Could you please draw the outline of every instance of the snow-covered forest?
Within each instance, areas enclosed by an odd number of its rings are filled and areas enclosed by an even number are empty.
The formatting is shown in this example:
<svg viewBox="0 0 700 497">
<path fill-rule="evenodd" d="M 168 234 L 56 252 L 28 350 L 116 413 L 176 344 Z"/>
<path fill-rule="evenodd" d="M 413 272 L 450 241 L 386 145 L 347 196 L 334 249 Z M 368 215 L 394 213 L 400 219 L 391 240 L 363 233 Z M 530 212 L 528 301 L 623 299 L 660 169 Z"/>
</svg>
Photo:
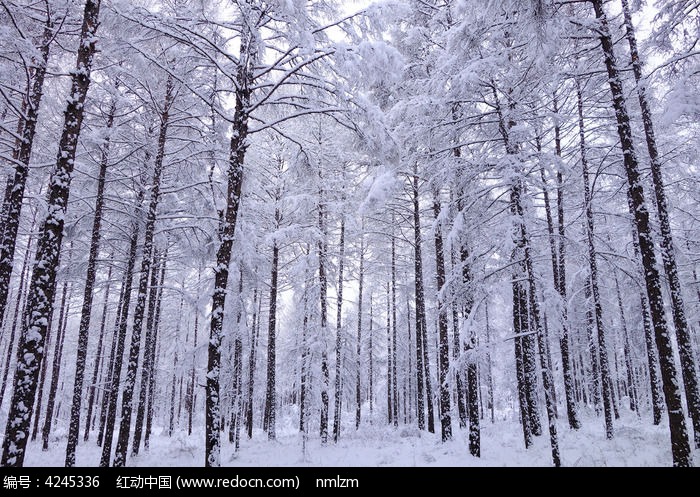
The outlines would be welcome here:
<svg viewBox="0 0 700 497">
<path fill-rule="evenodd" d="M 4 428 L 2 466 L 459 465 L 700 465 L 700 216 L 700 94 L 700 4 L 686 0 L 0 0 L 0 168 L 6 183 L 0 217 L 0 422 Z"/>
</svg>

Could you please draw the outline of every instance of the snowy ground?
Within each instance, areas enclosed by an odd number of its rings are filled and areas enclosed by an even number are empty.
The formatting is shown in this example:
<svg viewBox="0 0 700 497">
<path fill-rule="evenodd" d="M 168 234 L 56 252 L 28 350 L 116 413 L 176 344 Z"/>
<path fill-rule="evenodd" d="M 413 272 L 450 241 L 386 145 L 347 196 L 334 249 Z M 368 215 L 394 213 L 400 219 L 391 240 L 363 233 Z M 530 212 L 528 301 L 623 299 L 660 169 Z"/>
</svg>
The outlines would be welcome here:
<svg viewBox="0 0 700 497">
<path fill-rule="evenodd" d="M 513 466 L 550 466 L 551 456 L 547 435 L 537 438 L 532 449 L 525 451 L 520 426 L 511 422 L 485 423 L 482 427 L 482 458 L 474 458 L 469 455 L 466 441 L 467 431 L 457 430 L 454 441 L 442 444 L 438 435 L 419 433 L 414 429 L 400 426 L 397 430 L 384 425 L 364 426 L 358 433 L 352 428 L 345 429 L 338 444 L 330 443 L 322 448 L 317 437 L 310 439 L 306 454 L 302 453 L 300 436 L 293 428 L 291 423 L 284 423 L 275 442 L 269 442 L 265 433 L 255 432 L 252 441 L 243 435 L 241 448 L 236 458 L 227 442 L 222 451 L 222 464 L 228 466 Z M 583 429 L 573 433 L 560 422 L 559 429 L 562 463 L 567 466 L 671 466 L 671 459 L 668 426 L 651 426 L 649 420 L 639 420 L 631 414 L 617 421 L 615 438 L 610 441 L 605 440 L 603 420 L 594 418 L 584 419 Z M 204 438 L 202 433 L 193 433 L 191 437 L 181 434 L 171 437 L 157 434 L 152 438 L 150 451 L 128 459 L 128 466 L 201 466 L 204 458 Z M 30 444 L 25 462 L 26 466 L 63 466 L 66 439 L 64 433 L 55 433 L 49 452 L 42 452 L 40 443 Z M 99 462 L 100 450 L 93 441 L 79 445 L 76 462 L 81 466 L 95 466 Z M 700 466 L 700 450 L 694 453 L 696 466 Z"/>
</svg>

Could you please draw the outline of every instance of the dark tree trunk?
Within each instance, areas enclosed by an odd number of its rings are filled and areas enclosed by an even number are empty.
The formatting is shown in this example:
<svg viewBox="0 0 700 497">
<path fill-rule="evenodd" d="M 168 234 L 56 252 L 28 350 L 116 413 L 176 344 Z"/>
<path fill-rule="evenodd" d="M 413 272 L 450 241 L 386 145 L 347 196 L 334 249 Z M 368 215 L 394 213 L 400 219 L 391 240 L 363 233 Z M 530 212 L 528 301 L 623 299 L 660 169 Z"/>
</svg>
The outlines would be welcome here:
<svg viewBox="0 0 700 497">
<path fill-rule="evenodd" d="M 356 398 L 356 410 L 355 423 L 356 429 L 359 429 L 361 421 L 362 399 L 361 379 L 362 353 L 362 320 L 363 300 L 364 278 L 364 218 L 362 224 L 362 231 L 360 234 L 359 263 L 358 305 L 357 339 L 356 346 L 356 386 L 355 390 Z"/>
<path fill-rule="evenodd" d="M 223 321 L 230 263 L 240 202 L 244 160 L 247 148 L 248 124 L 248 108 L 250 103 L 251 91 L 252 66 L 256 52 L 253 33 L 247 33 L 242 42 L 240 53 L 245 62 L 240 64 L 236 78 L 238 85 L 236 92 L 236 103 L 233 120 L 227 176 L 228 180 L 225 212 L 220 232 L 220 242 L 216 258 L 214 289 L 212 297 L 212 313 L 208 345 L 208 356 L 206 380 L 206 423 L 205 463 L 207 467 L 220 467 L 220 432 L 221 416 L 220 387 L 221 345 L 223 335 Z"/>
<path fill-rule="evenodd" d="M 368 377 L 369 382 L 368 389 L 370 420 L 370 424 L 373 423 L 374 395 L 374 375 L 373 332 L 373 302 L 372 295 L 370 292 L 370 304 L 369 327 L 368 332 L 369 336 L 368 349 L 369 370 Z"/>
<path fill-rule="evenodd" d="M 397 348 L 397 319 L 396 296 L 396 256 L 395 237 L 393 231 L 391 234 L 391 303 L 392 325 L 392 376 L 392 402 L 393 406 L 392 417 L 394 426 L 398 428 L 398 410 L 399 400 L 397 374 L 397 361 L 398 357 Z M 392 215 L 392 232 L 395 221 Z M 447 394 L 449 400 L 449 388 Z"/>
<path fill-rule="evenodd" d="M 251 439 L 253 430 L 254 394 L 255 375 L 257 347 L 257 329 L 258 313 L 257 311 L 258 289 L 256 285 L 253 294 L 253 306 L 254 312 L 252 322 L 250 338 L 251 344 L 249 355 L 248 388 L 246 407 L 246 425 L 248 438 Z"/>
<path fill-rule="evenodd" d="M 278 273 L 279 255 L 279 249 L 276 239 L 273 243 L 270 284 L 269 307 L 268 330 L 267 364 L 266 395 L 265 407 L 267 432 L 269 440 L 275 440 L 276 436 L 276 346 L 277 312 Z"/>
<path fill-rule="evenodd" d="M 673 350 L 665 314 L 661 283 L 650 225 L 649 213 L 641 181 L 638 161 L 632 138 L 632 131 L 623 88 L 605 13 L 602 0 L 591 0 L 599 23 L 598 32 L 602 46 L 612 99 L 617 121 L 617 128 L 624 159 L 624 164 L 633 210 L 636 230 L 638 235 L 651 319 L 654 328 L 664 392 L 669 420 L 669 425 L 674 466 L 692 466 L 692 459 L 688 433 L 681 398 L 678 374 L 673 356 Z"/>
<path fill-rule="evenodd" d="M 0 231 L 0 327 L 3 323 L 6 309 L 18 231 L 26 183 L 29 171 L 29 166 L 34 140 L 40 104 L 43 94 L 43 88 L 49 55 L 50 44 L 54 36 L 54 26 L 51 13 L 47 11 L 41 46 L 37 47 L 38 57 L 33 58 L 28 81 L 28 91 L 22 102 L 23 117 L 21 117 L 18 126 L 18 132 L 22 140 L 18 139 L 13 154 L 15 169 L 14 175 L 8 181 L 2 208 L 2 227 Z M 90 63 L 92 54 L 86 55 L 85 62 Z M 87 94 L 87 84 L 84 89 Z"/>
<path fill-rule="evenodd" d="M 493 375 L 490 351 L 491 347 L 490 328 L 488 299 L 485 302 L 485 323 L 487 348 L 486 349 L 487 377 L 487 387 L 488 397 L 487 406 L 490 411 L 491 424 L 495 423 L 495 411 L 494 394 Z"/>
<path fill-rule="evenodd" d="M 319 431 L 322 445 L 327 443 L 328 437 L 329 397 L 328 393 L 330 380 L 329 375 L 328 355 L 326 343 L 327 325 L 327 286 L 326 263 L 327 244 L 325 238 L 325 217 L 324 194 L 322 188 L 319 193 L 318 218 L 318 223 L 319 231 L 322 237 L 318 242 L 319 283 L 320 305 L 320 327 L 322 344 L 321 371 L 322 375 L 321 384 L 321 402 Z M 319 178 L 322 183 L 321 171 L 319 168 Z"/>
<path fill-rule="evenodd" d="M 386 289 L 386 333 L 387 355 L 387 423 L 391 426 L 393 423 L 393 395 L 392 390 L 393 386 L 392 375 L 392 354 L 391 331 L 391 318 L 390 295 L 390 282 L 387 282 Z"/>
<path fill-rule="evenodd" d="M 438 365 L 441 432 L 442 442 L 452 439 L 452 433 L 450 412 L 451 408 L 450 404 L 449 369 L 449 345 L 447 311 L 443 294 L 445 283 L 445 263 L 440 216 L 441 210 L 440 201 L 436 192 L 433 202 L 433 210 L 435 221 L 434 235 L 436 258 L 436 280 L 438 296 L 438 319 L 439 341 Z"/>
<path fill-rule="evenodd" d="M 594 218 L 592 206 L 592 196 L 589 178 L 589 173 L 584 121 L 583 102 L 580 89 L 577 81 L 577 99 L 579 134 L 581 157 L 586 224 L 586 230 L 588 246 L 588 257 L 590 269 L 590 287 L 592 292 L 594 313 L 598 339 L 598 355 L 600 367 L 606 434 L 606 439 L 612 439 L 614 435 L 612 404 L 611 377 L 609 367 L 608 352 L 606 342 L 606 330 L 604 324 L 602 312 L 602 306 L 598 281 L 597 254 L 594 239 L 595 234 L 594 225 Z"/>
<path fill-rule="evenodd" d="M 621 0 L 622 4 L 627 38 L 629 43 L 633 72 L 637 85 L 637 92 L 650 162 L 657 211 L 661 235 L 660 243 L 663 265 L 670 289 L 674 325 L 681 363 L 681 370 L 689 412 L 693 425 L 695 448 L 700 449 L 700 388 L 698 384 L 696 359 L 694 355 L 691 332 L 686 315 L 680 279 L 678 273 L 675 251 L 670 222 L 669 208 L 653 124 L 653 118 L 650 106 L 647 100 L 642 71 L 642 64 L 637 47 L 637 43 L 629 7 L 628 0 Z"/>
<path fill-rule="evenodd" d="M 334 421 L 333 430 L 333 438 L 336 444 L 340 436 L 341 422 L 342 400 L 342 383 L 341 379 L 342 367 L 342 316 L 343 294 L 343 278 L 344 262 L 345 240 L 345 220 L 342 218 L 340 228 L 338 275 L 337 310 L 336 325 L 336 342 L 335 387 Z"/>
<path fill-rule="evenodd" d="M 195 315 L 193 333 L 192 364 L 190 370 L 190 376 L 186 391 L 186 398 L 185 402 L 187 413 L 187 431 L 189 437 L 192 433 L 193 418 L 195 409 L 195 397 L 196 375 L 196 365 L 198 340 L 199 322 L 199 310 L 198 305 L 195 305 Z M 198 276 L 198 288 L 201 280 L 201 267 Z"/>
<path fill-rule="evenodd" d="M 139 233 L 139 221 L 134 219 L 127 262 L 122 290 L 122 297 L 120 301 L 120 312 L 118 312 L 118 331 L 115 335 L 116 341 L 116 347 L 113 346 L 110 361 L 110 376 L 106 388 L 106 393 L 109 397 L 107 413 L 105 419 L 105 427 L 100 466 L 108 467 L 110 463 L 113 435 L 116 419 L 118 394 L 120 386 L 122 367 L 126 341 L 126 337 L 134 269 L 136 261 Z M 144 191 L 141 187 L 137 194 L 135 214 L 138 215 L 144 199 Z"/>
<path fill-rule="evenodd" d="M 62 244 L 64 223 L 76 150 L 84 113 L 84 104 L 90 82 L 91 67 L 95 48 L 100 0 L 86 0 L 77 57 L 76 71 L 72 72 L 70 98 L 64 114 L 64 123 L 55 168 L 51 175 L 47 206 L 47 215 L 40 230 L 34 267 L 30 285 L 21 336 L 18 344 L 17 365 L 3 446 L 2 466 L 22 466 L 30 427 L 40 365 L 44 354 L 44 340 L 53 303 L 56 273 Z"/>
<path fill-rule="evenodd" d="M 554 224 L 551 212 L 549 193 L 543 166 L 540 171 L 544 196 L 545 211 L 548 229 L 550 250 L 552 261 L 554 287 L 561 299 L 561 334 L 559 340 L 561 355 L 567 411 L 567 418 L 571 429 L 577 430 L 581 426 L 578 417 L 574 395 L 574 388 L 571 367 L 569 329 L 567 310 L 567 298 L 565 272 L 564 243 L 565 234 L 562 184 L 562 175 L 558 168 L 557 175 L 558 193 L 557 202 L 559 246 L 556 242 Z M 561 146 L 560 129 L 558 123 L 554 126 L 555 136 L 555 149 L 557 157 L 561 159 Z M 558 104 L 555 96 L 554 103 L 554 113 L 558 114 Z"/>
<path fill-rule="evenodd" d="M 414 249 L 415 253 L 414 260 L 415 286 L 416 312 L 416 342 L 417 396 L 418 400 L 417 405 L 418 425 L 420 430 L 425 430 L 425 408 L 427 402 L 428 418 L 428 431 L 434 434 L 434 423 L 430 374 L 427 349 L 427 340 L 424 287 L 423 281 L 422 244 L 422 238 L 420 222 L 419 187 L 419 179 L 417 173 L 417 164 L 414 168 L 412 195 L 414 226 Z"/>
<path fill-rule="evenodd" d="M 83 386 L 87 352 L 89 341 L 89 332 L 98 254 L 100 243 L 102 216 L 104 205 L 104 195 L 106 175 L 108 165 L 110 144 L 110 133 L 113 127 L 116 105 L 113 101 L 110 108 L 106 123 L 107 133 L 102 149 L 98 179 L 95 207 L 84 292 L 78 336 L 78 345 L 76 359 L 76 366 L 65 462 L 65 467 L 71 467 L 75 465 L 75 452 L 78 441 L 80 426 L 80 418 L 83 394 Z"/>
<path fill-rule="evenodd" d="M 532 432 L 525 385 L 525 375 L 523 361 L 523 355 L 522 334 L 529 332 L 527 321 L 527 312 L 524 308 L 523 290 L 517 275 L 513 275 L 512 287 L 513 299 L 513 314 L 514 350 L 515 354 L 517 386 L 519 403 L 520 419 L 523 431 L 525 448 L 529 448 L 532 444 Z"/>
<path fill-rule="evenodd" d="M 137 377 L 144 317 L 146 309 L 149 277 L 154 253 L 154 237 L 158 206 L 160 198 L 161 179 L 164 166 L 165 148 L 169 123 L 169 114 L 174 98 L 173 78 L 169 77 L 167 81 L 163 106 L 160 115 L 160 125 L 157 148 L 152 179 L 150 187 L 150 199 L 144 232 L 143 253 L 131 335 L 131 342 L 126 374 L 124 380 L 122 394 L 121 417 L 119 431 L 113 463 L 113 467 L 123 467 L 126 463 L 133 407 L 133 395 Z"/>
</svg>

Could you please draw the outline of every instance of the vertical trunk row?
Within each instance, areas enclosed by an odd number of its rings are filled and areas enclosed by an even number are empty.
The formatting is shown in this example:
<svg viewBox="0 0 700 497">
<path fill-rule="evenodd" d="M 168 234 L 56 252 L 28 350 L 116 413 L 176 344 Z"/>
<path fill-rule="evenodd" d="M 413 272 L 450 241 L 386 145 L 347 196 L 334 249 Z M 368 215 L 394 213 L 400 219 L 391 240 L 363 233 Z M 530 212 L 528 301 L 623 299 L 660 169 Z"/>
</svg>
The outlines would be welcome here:
<svg viewBox="0 0 700 497">
<path fill-rule="evenodd" d="M 83 394 L 83 386 L 87 352 L 89 341 L 89 329 L 92 310 L 93 292 L 96 276 L 97 261 L 100 243 L 102 216 L 104 205 L 104 194 L 110 146 L 110 134 L 113 127 L 117 104 L 113 102 L 108 113 L 106 126 L 108 134 L 103 144 L 99 170 L 94 214 L 84 292 L 78 336 L 78 345 L 76 359 L 76 366 L 65 462 L 65 467 L 71 467 L 75 465 L 75 454 L 80 428 L 80 418 Z"/>
<path fill-rule="evenodd" d="M 13 383 L 13 391 L 3 445 L 2 466 L 23 466 L 24 458 L 32 414 L 31 410 L 35 399 L 39 369 L 44 353 L 44 340 L 53 303 L 56 273 L 62 244 L 65 215 L 68 201 L 77 145 L 84 114 L 84 104 L 90 83 L 91 66 L 96 47 L 96 33 L 101 0 L 86 0 L 81 29 L 76 68 L 72 73 L 70 96 L 64 115 L 64 121 L 55 168 L 52 172 L 48 192 L 47 215 L 41 226 L 22 330 L 18 348 L 16 372 Z"/>
<path fill-rule="evenodd" d="M 110 292 L 111 288 L 112 264 L 109 264 L 106 282 L 107 282 L 103 301 L 99 337 L 96 349 L 96 355 L 93 367 L 93 373 L 89 388 L 88 408 L 87 411 L 83 441 L 88 442 L 90 432 L 93 428 L 93 424 L 92 419 L 98 391 L 97 386 L 98 379 L 100 375 L 100 370 L 104 371 L 104 342 Z M 113 253 L 108 258 L 109 262 L 113 260 Z"/>
<path fill-rule="evenodd" d="M 665 400 L 669 417 L 669 425 L 674 466 L 692 466 L 689 438 L 682 404 L 677 371 L 673 357 L 673 350 L 665 315 L 661 283 L 650 225 L 649 213 L 641 181 L 638 161 L 632 140 L 632 131 L 624 93 L 617 63 L 614 53 L 614 47 L 603 6 L 602 0 L 591 0 L 599 25 L 598 32 L 602 46 L 611 94 L 617 122 L 617 128 L 624 159 L 624 164 L 639 242 L 646 289 L 649 302 L 651 320 L 654 329 L 659 358 Z"/>
<path fill-rule="evenodd" d="M 114 428 L 116 422 L 117 402 L 121 379 L 121 374 L 126 341 L 127 328 L 131 298 L 134 269 L 136 261 L 139 233 L 139 221 L 134 219 L 129 248 L 129 252 L 120 301 L 120 309 L 117 313 L 118 328 L 115 332 L 116 345 L 114 342 L 110 355 L 109 368 L 109 380 L 106 384 L 106 394 L 108 401 L 105 419 L 104 438 L 100 466 L 105 467 L 109 466 L 110 462 Z M 137 215 L 142 205 L 145 193 L 141 187 L 137 194 L 135 213 Z"/>
<path fill-rule="evenodd" d="M 606 438 L 612 439 L 614 435 L 614 429 L 613 425 L 611 381 L 606 340 L 606 333 L 602 313 L 602 306 L 598 282 L 597 256 L 594 239 L 594 219 L 592 205 L 592 195 L 590 186 L 584 119 L 582 94 L 577 81 L 577 101 L 579 134 L 584 193 L 584 198 L 586 221 L 586 230 L 588 246 L 588 255 L 590 270 L 590 286 L 593 299 L 593 306 L 598 339 L 598 356 L 600 367 L 606 434 Z"/>
<path fill-rule="evenodd" d="M 133 408 L 133 395 L 137 377 L 143 325 L 147 302 L 147 293 L 153 253 L 155 226 L 160 195 L 161 179 L 164 166 L 165 148 L 170 117 L 170 111 L 175 95 L 175 91 L 172 77 L 168 77 L 166 84 L 164 101 L 160 116 L 160 126 L 152 179 L 150 187 L 150 201 L 145 224 L 143 249 L 138 289 L 131 333 L 131 342 L 126 375 L 124 379 L 122 394 L 121 419 L 113 464 L 116 468 L 126 465 L 126 461 L 131 425 L 131 419 Z"/>
<path fill-rule="evenodd" d="M 664 269 L 669 284 L 674 324 L 681 362 L 681 369 L 689 412 L 693 425 L 695 448 L 700 448 L 700 389 L 697 376 L 697 367 L 692 344 L 691 330 L 688 324 L 677 265 L 669 214 L 669 209 L 656 139 L 654 131 L 652 113 L 646 95 L 642 72 L 642 62 L 639 55 L 635 33 L 627 0 L 621 0 L 622 4 L 627 37 L 630 48 L 633 72 L 637 86 L 637 92 L 650 162 L 656 206 L 661 234 L 660 246 Z"/>
<path fill-rule="evenodd" d="M 158 289 L 159 265 L 163 263 L 163 259 L 159 259 L 158 249 L 154 247 L 152 258 L 150 273 L 150 279 L 148 299 L 148 312 L 146 322 L 146 332 L 144 344 L 143 361 L 143 366 L 141 369 L 141 379 L 132 446 L 132 456 L 138 455 L 140 447 L 144 424 L 149 381 L 152 373 L 152 366 L 153 358 L 151 355 L 154 341 L 153 336 L 154 329 L 153 325 L 155 317 L 156 300 L 158 295 Z"/>
<path fill-rule="evenodd" d="M 72 286 L 66 278 L 62 286 L 59 316 L 56 325 L 57 336 L 53 359 L 51 379 L 48 398 L 42 431 L 42 450 L 47 452 L 49 445 L 49 437 L 54 417 L 54 409 L 56 401 L 65 339 L 67 316 L 69 312 L 70 302 L 70 293 L 72 293 Z M 72 243 L 71 241 L 66 268 L 70 267 L 72 256 Z M 44 368 L 48 367 L 48 363 L 44 363 Z"/>
<path fill-rule="evenodd" d="M 14 176 L 9 179 L 2 207 L 3 222 L 0 232 L 0 326 L 4 321 L 16 243 L 26 182 L 29 171 L 29 167 L 41 99 L 43 95 L 43 87 L 49 55 L 50 44 L 54 36 L 54 26 L 51 13 L 47 11 L 41 46 L 37 47 L 38 56 L 32 60 L 33 66 L 30 71 L 28 85 L 28 93 L 23 97 L 22 108 L 24 114 L 20 119 L 18 132 L 22 139 L 17 141 L 13 155 L 15 166 Z M 92 55 L 85 53 L 84 61 L 78 60 L 79 66 L 85 62 L 89 71 Z M 96 29 L 96 25 L 85 28 L 82 33 L 88 34 Z M 82 109 L 76 107 L 72 110 L 79 112 L 82 120 Z M 81 90 L 76 85 L 75 77 L 72 88 Z M 87 91 L 88 82 L 84 88 L 83 100 Z M 96 9 L 100 9 L 98 0 Z"/>
</svg>

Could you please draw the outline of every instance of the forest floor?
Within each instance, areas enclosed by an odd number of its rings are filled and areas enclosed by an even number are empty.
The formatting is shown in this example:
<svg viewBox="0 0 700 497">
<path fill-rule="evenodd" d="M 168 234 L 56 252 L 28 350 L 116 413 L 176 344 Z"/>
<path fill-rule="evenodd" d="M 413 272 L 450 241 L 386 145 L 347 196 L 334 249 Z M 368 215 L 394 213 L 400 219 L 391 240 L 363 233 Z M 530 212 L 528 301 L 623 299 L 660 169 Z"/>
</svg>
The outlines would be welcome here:
<svg viewBox="0 0 700 497">
<path fill-rule="evenodd" d="M 222 464 L 226 466 L 451 466 L 547 466 L 551 464 L 551 454 L 547 434 L 536 438 L 532 448 L 525 451 L 520 425 L 509 421 L 482 422 L 482 458 L 474 458 L 468 454 L 468 431 L 457 429 L 454 440 L 441 444 L 438 425 L 436 434 L 420 433 L 414 428 L 403 426 L 394 429 L 383 424 L 365 425 L 358 431 L 346 426 L 337 445 L 331 442 L 322 448 L 318 437 L 310 437 L 305 455 L 302 450 L 301 437 L 288 418 L 278 430 L 277 441 L 269 441 L 263 431 L 255 432 L 251 441 L 242 432 L 241 447 L 236 457 L 227 441 L 222 450 Z M 582 430 L 572 431 L 563 423 L 558 424 L 562 461 L 563 466 L 672 466 L 668 429 L 666 425 L 652 426 L 647 418 L 641 420 L 628 413 L 615 423 L 615 439 L 606 441 L 602 418 L 584 418 Z M 171 436 L 156 433 L 152 438 L 149 450 L 127 460 L 129 466 L 201 466 L 204 458 L 204 433 L 194 433 L 189 437 L 183 433 Z M 59 428 L 53 433 L 50 451 L 42 452 L 40 442 L 30 443 L 25 462 L 26 466 L 63 466 L 66 434 Z M 100 458 L 100 449 L 93 441 L 79 444 L 76 463 L 80 466 L 96 466 Z M 700 467 L 700 451 L 695 450 L 695 464 Z"/>
</svg>

